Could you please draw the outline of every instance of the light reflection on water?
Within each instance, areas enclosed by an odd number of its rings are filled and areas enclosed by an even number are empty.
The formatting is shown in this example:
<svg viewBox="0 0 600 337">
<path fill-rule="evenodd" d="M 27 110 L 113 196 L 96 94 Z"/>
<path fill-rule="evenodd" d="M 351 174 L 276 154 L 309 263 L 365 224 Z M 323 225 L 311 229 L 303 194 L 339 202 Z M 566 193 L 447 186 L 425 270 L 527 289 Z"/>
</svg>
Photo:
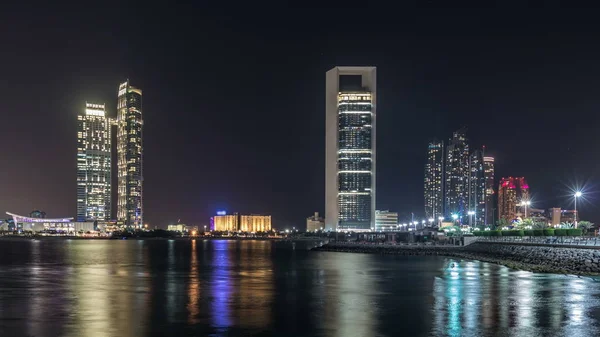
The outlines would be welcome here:
<svg viewBox="0 0 600 337">
<path fill-rule="evenodd" d="M 345 336 L 599 336 L 600 300 L 600 283 L 590 279 L 516 271 L 492 264 L 435 257 L 403 257 L 306 251 L 297 246 L 294 251 L 285 243 L 262 241 L 206 241 L 198 239 L 190 241 L 173 240 L 125 241 L 19 241 L 5 240 L 0 242 L 0 336 L 77 336 L 92 337 L 115 336 Z"/>
</svg>

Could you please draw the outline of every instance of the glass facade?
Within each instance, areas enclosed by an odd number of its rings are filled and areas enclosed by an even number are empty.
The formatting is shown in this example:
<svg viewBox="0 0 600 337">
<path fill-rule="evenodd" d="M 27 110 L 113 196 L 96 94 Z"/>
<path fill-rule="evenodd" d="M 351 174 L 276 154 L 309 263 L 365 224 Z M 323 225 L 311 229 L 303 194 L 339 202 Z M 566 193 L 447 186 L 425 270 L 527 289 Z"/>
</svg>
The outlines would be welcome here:
<svg viewBox="0 0 600 337">
<path fill-rule="evenodd" d="M 122 83 L 119 87 L 117 105 L 117 148 L 118 170 L 118 192 L 117 215 L 118 219 L 125 222 L 126 226 L 141 228 L 143 224 L 143 147 L 142 129 L 143 127 L 142 104 L 142 91 L 129 85 L 129 81 Z"/>
<path fill-rule="evenodd" d="M 469 202 L 468 211 L 472 211 L 476 213 L 468 218 L 470 225 L 476 226 L 484 224 L 486 215 L 486 184 L 484 168 L 483 152 L 479 150 L 472 152 L 470 157 L 470 161 L 469 165 L 470 169 L 469 190 Z"/>
<path fill-rule="evenodd" d="M 373 135 L 372 128 L 372 111 L 373 105 L 371 92 L 340 92 L 338 96 L 338 207 L 338 229 L 371 229 L 372 209 L 372 140 Z"/>
<path fill-rule="evenodd" d="M 111 216 L 111 120 L 107 118 L 104 104 L 86 103 L 85 111 L 78 115 L 77 136 L 77 221 L 100 220 L 108 220 Z"/>
<path fill-rule="evenodd" d="M 466 220 L 468 203 L 468 186 L 470 174 L 469 169 L 469 147 L 466 136 L 466 129 L 460 129 L 454 133 L 448 144 L 447 149 L 445 175 L 445 205 L 444 209 L 446 218 L 450 219 L 453 215 L 457 215 L 461 221 Z"/>
<path fill-rule="evenodd" d="M 443 172 L 444 146 L 443 142 L 434 141 L 428 144 L 427 162 L 425 166 L 424 192 L 425 202 L 425 210 L 426 218 L 433 218 L 437 220 L 438 217 L 443 216 Z"/>
<path fill-rule="evenodd" d="M 494 168 L 494 157 L 483 157 L 484 164 L 485 186 L 486 191 L 485 202 L 486 215 L 485 216 L 485 225 L 493 225 L 495 222 L 495 206 L 494 199 L 495 195 L 494 182 L 495 177 Z"/>
</svg>

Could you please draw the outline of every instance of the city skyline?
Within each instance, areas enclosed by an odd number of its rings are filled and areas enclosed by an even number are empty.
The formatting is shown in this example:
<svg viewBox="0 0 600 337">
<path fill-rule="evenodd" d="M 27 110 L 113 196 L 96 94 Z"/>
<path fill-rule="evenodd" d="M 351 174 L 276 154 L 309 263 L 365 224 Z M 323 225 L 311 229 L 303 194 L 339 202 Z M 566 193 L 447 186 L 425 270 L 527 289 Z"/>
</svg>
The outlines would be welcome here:
<svg viewBox="0 0 600 337">
<path fill-rule="evenodd" d="M 595 202 L 599 181 L 595 151 L 596 99 L 593 89 L 600 72 L 591 60 L 600 57 L 600 49 L 585 42 L 587 35 L 596 31 L 595 26 L 570 26 L 543 19 L 532 28 L 525 16 L 516 18 L 500 33 L 486 22 L 500 23 L 501 18 L 487 17 L 474 32 L 472 12 L 451 11 L 460 18 L 458 25 L 444 15 L 422 16 L 417 20 L 407 13 L 393 22 L 380 22 L 369 31 L 336 32 L 324 17 L 309 16 L 325 33 L 307 32 L 299 27 L 307 18 L 292 17 L 280 24 L 291 30 L 285 44 L 267 27 L 271 21 L 261 23 L 245 18 L 203 20 L 195 29 L 185 29 L 185 18 L 196 17 L 197 11 L 174 6 L 163 13 L 145 13 L 144 20 L 115 11 L 98 9 L 85 27 L 78 26 L 81 16 L 70 12 L 22 13 L 27 20 L 8 18 L 1 23 L 3 31 L 10 31 L 11 53 L 0 55 L 0 60 L 7 66 L 0 109 L 0 121 L 6 128 L 0 137 L 10 161 L 0 179 L 5 192 L 0 199 L 2 208 L 26 215 L 33 209 L 43 209 L 51 216 L 73 216 L 77 213 L 74 189 L 76 116 L 84 102 L 104 102 L 109 113 L 116 112 L 115 88 L 125 77 L 144 90 L 144 150 L 153 155 L 144 157 L 144 220 L 152 226 L 163 226 L 180 218 L 187 223 L 202 224 L 219 209 L 273 214 L 273 221 L 283 226 L 299 225 L 316 210 L 324 214 L 325 122 L 324 73 L 336 65 L 372 65 L 378 68 L 378 101 L 377 160 L 377 208 L 402 213 L 423 212 L 423 169 L 428 139 L 446 137 L 462 125 L 468 126 L 473 149 L 487 145 L 486 156 L 494 157 L 496 177 L 525 176 L 532 187 L 532 202 L 539 208 L 557 207 L 572 208 L 572 189 L 586 187 L 588 201 L 577 201 L 582 218 L 598 219 L 600 212 Z M 202 44 L 215 53 L 202 53 L 170 38 L 177 35 Z M 356 40 L 373 38 L 368 48 L 356 47 Z M 160 30 L 149 23 L 157 21 L 174 23 Z M 52 163 L 52 170 L 38 170 L 40 161 Z M 47 17 L 60 17 L 61 26 L 48 24 Z M 65 43 L 64 31 L 70 32 L 69 43 Z"/>
</svg>

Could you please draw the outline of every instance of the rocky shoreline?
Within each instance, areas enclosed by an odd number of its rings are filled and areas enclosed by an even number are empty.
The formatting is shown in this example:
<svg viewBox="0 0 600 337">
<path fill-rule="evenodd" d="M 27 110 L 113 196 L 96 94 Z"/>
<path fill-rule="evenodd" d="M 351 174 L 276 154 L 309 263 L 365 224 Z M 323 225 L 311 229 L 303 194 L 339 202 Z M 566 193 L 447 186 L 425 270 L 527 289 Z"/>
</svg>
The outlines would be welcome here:
<svg viewBox="0 0 600 337">
<path fill-rule="evenodd" d="M 600 250 L 541 246 L 512 245 L 491 243 L 481 243 L 477 242 L 465 247 L 453 246 L 393 245 L 376 245 L 352 243 L 331 243 L 312 249 L 318 251 L 326 251 L 379 254 L 429 256 L 434 255 L 452 257 L 494 263 L 506 266 L 513 269 L 547 273 L 567 274 L 596 276 L 600 275 Z"/>
</svg>

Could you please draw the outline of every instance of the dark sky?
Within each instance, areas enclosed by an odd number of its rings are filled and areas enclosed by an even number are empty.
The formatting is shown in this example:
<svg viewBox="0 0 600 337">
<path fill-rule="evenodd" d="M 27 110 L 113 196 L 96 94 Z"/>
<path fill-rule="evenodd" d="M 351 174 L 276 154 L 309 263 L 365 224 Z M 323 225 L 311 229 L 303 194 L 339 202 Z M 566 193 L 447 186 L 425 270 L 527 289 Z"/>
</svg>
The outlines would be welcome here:
<svg viewBox="0 0 600 337">
<path fill-rule="evenodd" d="M 427 141 L 434 137 L 446 140 L 454 130 L 465 124 L 473 147 L 487 145 L 487 153 L 496 157 L 497 176 L 526 176 L 534 198 L 534 207 L 572 206 L 568 189 L 576 183 L 585 186 L 587 202 L 580 203 L 581 217 L 600 222 L 600 208 L 596 207 L 600 163 L 598 127 L 600 108 L 600 25 L 597 10 L 561 8 L 554 4 L 543 7 L 435 8 L 432 4 L 381 9 L 358 8 L 349 10 L 250 8 L 237 12 L 186 4 L 137 7 L 98 1 L 99 5 L 73 4 L 56 7 L 3 8 L 0 18 L 0 141 L 4 160 L 0 178 L 0 210 L 27 213 L 33 209 L 43 209 L 51 216 L 76 215 L 76 116 L 86 101 L 104 102 L 115 117 L 117 85 L 126 78 L 144 91 L 144 186 L 145 220 L 155 227 L 178 220 L 203 226 L 217 209 L 274 215 L 274 227 L 304 226 L 304 219 L 315 211 L 324 211 L 324 102 L 325 72 L 336 65 L 375 65 L 378 73 L 377 205 L 393 211 L 423 213 L 423 170 Z"/>
</svg>

